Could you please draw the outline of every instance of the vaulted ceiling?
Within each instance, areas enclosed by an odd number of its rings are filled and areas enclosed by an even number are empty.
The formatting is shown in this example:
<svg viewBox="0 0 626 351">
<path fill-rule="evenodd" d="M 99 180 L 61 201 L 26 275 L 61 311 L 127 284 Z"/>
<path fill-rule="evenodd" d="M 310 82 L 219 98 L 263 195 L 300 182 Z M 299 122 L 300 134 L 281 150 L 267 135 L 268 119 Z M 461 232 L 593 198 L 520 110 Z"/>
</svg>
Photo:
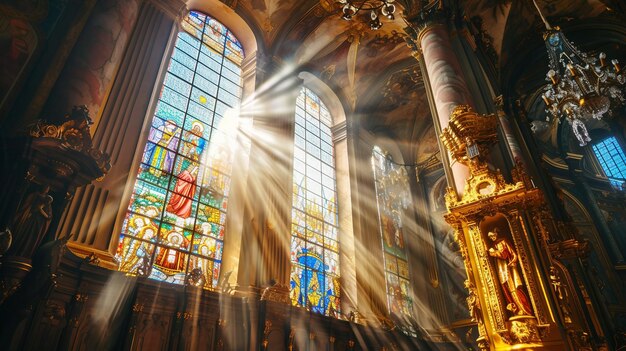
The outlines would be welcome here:
<svg viewBox="0 0 626 351">
<path fill-rule="evenodd" d="M 412 152 L 408 156 L 419 162 L 437 151 L 428 102 L 417 63 L 405 41 L 404 24 L 401 13 L 407 8 L 414 12 L 423 1 L 398 0 L 395 21 L 383 20 L 384 26 L 378 31 L 371 31 L 367 23 L 367 14 L 347 22 L 340 18 L 340 6 L 332 0 L 222 0 L 225 4 L 232 8 L 250 25 L 257 39 L 259 53 L 287 65 L 299 67 L 316 75 L 328 84 L 343 102 L 345 111 L 370 131 L 393 138 Z M 481 0 L 447 1 L 466 21 L 492 50 L 494 71 L 499 75 L 512 64 L 519 64 L 518 54 L 522 49 L 519 43 L 525 43 L 539 49 L 542 47 L 541 22 L 531 1 Z M 593 0 L 536 0 L 549 21 L 554 20 L 556 24 L 573 19 L 582 20 L 596 17 L 607 11 L 607 1 Z M 206 0 L 189 0 L 189 9 L 202 9 Z M 548 64 L 543 62 L 541 72 Z"/>
</svg>

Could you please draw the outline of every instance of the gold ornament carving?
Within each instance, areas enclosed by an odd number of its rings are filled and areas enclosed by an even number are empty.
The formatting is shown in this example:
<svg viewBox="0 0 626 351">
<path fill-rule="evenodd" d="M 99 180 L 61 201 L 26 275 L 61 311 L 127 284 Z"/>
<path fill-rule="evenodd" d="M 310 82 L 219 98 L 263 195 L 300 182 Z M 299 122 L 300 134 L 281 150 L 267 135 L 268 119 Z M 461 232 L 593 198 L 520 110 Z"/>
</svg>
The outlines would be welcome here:
<svg viewBox="0 0 626 351">
<path fill-rule="evenodd" d="M 60 125 L 51 124 L 41 120 L 30 127 L 29 134 L 35 138 L 45 138 L 56 139 L 60 141 L 62 146 L 68 149 L 76 151 L 86 155 L 93 159 L 102 173 L 106 174 L 111 168 L 109 155 L 93 147 L 90 131 L 90 125 L 93 123 L 88 111 L 87 107 L 83 105 L 74 107 L 71 113 L 65 116 L 65 121 Z"/>
<path fill-rule="evenodd" d="M 139 303 L 137 303 L 132 306 L 132 311 L 135 313 L 139 313 L 143 311 L 144 305 Z"/>
<path fill-rule="evenodd" d="M 193 317 L 193 314 L 189 312 L 177 312 L 176 315 L 176 319 L 179 319 L 188 320 Z"/>
<path fill-rule="evenodd" d="M 558 259 L 562 259 L 583 258 L 587 257 L 591 250 L 590 243 L 587 241 L 579 241 L 575 239 L 569 239 L 550 244 L 548 246 L 551 253 L 554 258 Z"/>
<path fill-rule="evenodd" d="M 272 331 L 272 327 L 273 325 L 271 321 L 272 320 L 265 320 L 264 324 L 263 337 L 263 342 L 262 342 L 264 350 L 267 350 L 269 343 L 269 335 Z"/>
<path fill-rule="evenodd" d="M 490 169 L 487 160 L 489 153 L 489 148 L 497 142 L 497 115 L 480 115 L 476 113 L 467 105 L 459 105 L 453 111 L 447 128 L 442 131 L 441 140 L 456 161 L 465 165 L 470 169 L 470 177 L 466 182 L 463 196 L 460 200 L 452 189 L 448 188 L 445 198 L 448 209 L 484 200 L 484 205 L 489 205 L 488 199 L 493 197 L 523 188 L 525 183 L 507 184 L 499 171 Z"/>
<path fill-rule="evenodd" d="M 283 303 L 287 304 L 291 304 L 291 300 L 289 296 L 290 291 L 288 286 L 281 284 L 277 283 L 272 286 L 265 288 L 262 293 L 260 300 L 264 300 Z"/>
<path fill-rule="evenodd" d="M 535 348 L 545 342 L 565 346 L 558 333 L 550 333 L 550 328 L 554 323 L 550 316 L 546 301 L 550 287 L 550 281 L 545 281 L 536 273 L 541 269 L 539 256 L 551 251 L 570 252 L 580 246 L 561 242 L 557 244 L 551 239 L 553 235 L 542 192 L 535 187 L 521 160 L 517 160 L 512 172 L 513 184 L 506 182 L 501 172 L 489 165 L 489 150 L 497 141 L 497 115 L 479 115 L 468 106 L 456 106 L 451 115 L 448 127 L 443 130 L 441 138 L 453 159 L 469 168 L 470 174 L 461 197 L 451 188 L 446 191 L 445 200 L 448 211 L 444 219 L 455 229 L 455 239 L 459 245 L 468 276 L 465 285 L 469 292 L 467 302 L 471 318 L 478 326 L 479 336 L 476 341 L 482 350 L 495 350 L 517 348 Z M 538 239 L 542 252 L 533 251 L 532 243 Z M 497 227 L 503 232 L 499 237 Z M 552 240 L 549 246 L 546 240 Z"/>
<path fill-rule="evenodd" d="M 81 293 L 77 293 L 74 297 L 74 299 L 78 302 L 83 303 L 87 301 L 88 299 L 88 295 Z"/>
</svg>

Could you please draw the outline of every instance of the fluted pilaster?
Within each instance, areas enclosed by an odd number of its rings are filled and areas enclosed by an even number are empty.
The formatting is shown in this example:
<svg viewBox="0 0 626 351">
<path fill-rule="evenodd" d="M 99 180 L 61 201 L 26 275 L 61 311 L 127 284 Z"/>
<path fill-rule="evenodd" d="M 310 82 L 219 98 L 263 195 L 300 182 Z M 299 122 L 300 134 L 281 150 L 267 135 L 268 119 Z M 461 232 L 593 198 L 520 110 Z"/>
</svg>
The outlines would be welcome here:
<svg viewBox="0 0 626 351">
<path fill-rule="evenodd" d="M 95 252 L 101 256 L 110 258 L 118 240 L 110 240 L 115 236 L 114 227 L 118 218 L 123 216 L 129 200 L 124 192 L 129 176 L 134 177 L 133 157 L 138 145 L 142 145 L 147 135 L 142 135 L 142 127 L 148 111 L 162 61 L 167 55 L 167 45 L 175 20 L 162 12 L 150 2 L 145 2 L 139 11 L 139 17 L 120 66 L 94 136 L 94 145 L 111 155 L 112 170 L 103 181 L 78 190 L 69 206 L 59 227 L 59 234 L 64 235 L 70 233 L 74 235 L 70 247 L 83 254 Z"/>
<path fill-rule="evenodd" d="M 245 188 L 245 213 L 243 217 L 243 228 L 238 277 L 239 285 L 260 288 L 274 282 L 285 287 L 289 286 L 290 258 L 291 208 L 293 148 L 293 121 L 295 114 L 295 103 L 300 82 L 292 77 L 273 77 L 280 72 L 280 66 L 269 57 L 259 56 L 257 61 L 256 82 L 256 94 L 248 109 L 244 106 L 244 112 L 252 117 L 250 163 L 248 179 Z"/>
</svg>

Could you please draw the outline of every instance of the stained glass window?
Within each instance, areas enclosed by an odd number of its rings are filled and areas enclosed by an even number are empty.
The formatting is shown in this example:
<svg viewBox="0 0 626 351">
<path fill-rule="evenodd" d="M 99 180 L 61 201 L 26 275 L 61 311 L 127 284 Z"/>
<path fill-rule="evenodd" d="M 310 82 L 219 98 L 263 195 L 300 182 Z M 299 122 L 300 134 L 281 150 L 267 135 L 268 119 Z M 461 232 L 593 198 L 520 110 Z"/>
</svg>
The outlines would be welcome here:
<svg viewBox="0 0 626 351">
<path fill-rule="evenodd" d="M 614 187 L 621 189 L 626 179 L 626 155 L 615 137 L 609 137 L 593 145 L 593 150 L 604 172 Z"/>
<path fill-rule="evenodd" d="M 116 255 L 120 270 L 136 275 L 143 275 L 158 280 L 181 284 L 187 281 L 210 289 L 216 287 L 220 270 L 229 191 L 232 156 L 226 125 L 236 116 L 228 111 L 239 105 L 241 94 L 241 66 L 243 51 L 239 42 L 222 24 L 203 14 L 192 11 L 182 23 L 183 30 L 179 33 L 159 97 L 128 209 L 122 227 L 120 240 Z"/>
<path fill-rule="evenodd" d="M 402 217 L 403 210 L 407 208 L 411 202 L 407 173 L 404 167 L 393 163 L 387 154 L 376 145 L 373 150 L 372 163 L 375 180 L 380 229 L 383 253 L 387 301 L 390 314 L 404 331 L 410 334 L 416 334 L 412 321 L 413 312 L 413 303 L 411 295 L 408 260 L 403 230 Z"/>
<path fill-rule="evenodd" d="M 292 231 L 291 243 L 291 300 L 293 305 L 309 308 L 312 312 L 338 317 L 340 313 L 339 300 L 340 296 L 338 238 L 338 217 L 334 155 L 331 130 L 331 115 L 317 95 L 307 88 L 303 88 L 298 96 L 296 105 L 293 183 Z"/>
</svg>

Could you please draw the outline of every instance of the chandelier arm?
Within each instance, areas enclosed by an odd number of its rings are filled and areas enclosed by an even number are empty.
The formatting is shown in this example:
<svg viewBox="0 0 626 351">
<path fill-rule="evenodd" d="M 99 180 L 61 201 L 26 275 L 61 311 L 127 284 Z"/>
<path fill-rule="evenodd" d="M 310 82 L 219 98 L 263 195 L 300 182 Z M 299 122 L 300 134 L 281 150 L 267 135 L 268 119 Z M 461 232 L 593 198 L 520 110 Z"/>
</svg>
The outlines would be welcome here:
<svg viewBox="0 0 626 351">
<path fill-rule="evenodd" d="M 364 2 L 360 2 L 358 7 L 356 9 L 355 14 L 362 10 L 366 10 L 368 9 L 364 9 L 364 8 L 366 1 L 362 1 Z"/>
</svg>

